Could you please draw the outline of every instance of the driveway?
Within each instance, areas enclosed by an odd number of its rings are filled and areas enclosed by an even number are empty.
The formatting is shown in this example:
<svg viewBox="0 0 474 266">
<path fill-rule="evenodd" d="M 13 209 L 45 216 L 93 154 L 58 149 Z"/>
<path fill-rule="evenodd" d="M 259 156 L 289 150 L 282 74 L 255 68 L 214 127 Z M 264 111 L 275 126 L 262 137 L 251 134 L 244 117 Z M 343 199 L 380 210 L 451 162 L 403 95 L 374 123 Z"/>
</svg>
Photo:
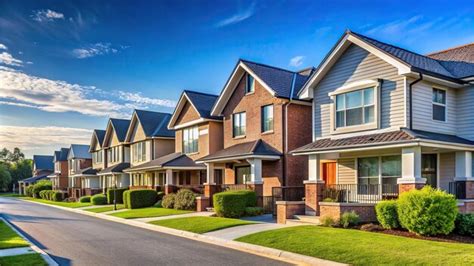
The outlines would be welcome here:
<svg viewBox="0 0 474 266">
<path fill-rule="evenodd" d="M 8 198 L 0 198 L 0 213 L 38 246 L 46 251 L 61 265 L 214 265 L 287 265 L 283 262 L 274 260 L 222 247 L 164 234 L 66 211 L 55 208 Z"/>
</svg>

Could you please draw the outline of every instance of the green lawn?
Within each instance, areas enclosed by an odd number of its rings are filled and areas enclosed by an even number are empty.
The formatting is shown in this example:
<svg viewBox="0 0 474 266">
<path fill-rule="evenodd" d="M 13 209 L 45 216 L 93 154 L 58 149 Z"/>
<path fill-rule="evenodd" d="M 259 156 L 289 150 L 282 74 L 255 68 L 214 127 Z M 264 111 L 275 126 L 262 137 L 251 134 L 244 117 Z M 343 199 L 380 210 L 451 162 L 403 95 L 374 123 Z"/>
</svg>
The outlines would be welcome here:
<svg viewBox="0 0 474 266">
<path fill-rule="evenodd" d="M 77 208 L 89 206 L 93 205 L 90 203 L 70 202 L 58 202 L 35 198 L 27 197 L 28 198 L 23 198 L 29 201 L 44 203 L 46 204 L 59 206 L 71 208 Z"/>
<path fill-rule="evenodd" d="M 127 219 L 140 218 L 157 217 L 182 214 L 193 212 L 191 211 L 187 211 L 170 209 L 164 208 L 152 207 L 148 207 L 146 208 L 134 209 L 126 211 L 110 214 L 108 214 L 113 216 Z"/>
<path fill-rule="evenodd" d="M 315 226 L 299 226 L 262 232 L 242 237 L 236 240 L 239 241 L 288 251 L 329 260 L 357 265 L 378 265 L 382 264 L 397 265 L 423 264 L 428 265 L 474 265 L 474 245 L 468 244 L 449 243 L 415 239 L 348 229 L 331 228 Z"/>
<path fill-rule="evenodd" d="M 0 220 L 0 249 L 4 249 L 22 247 L 26 247 L 30 246 L 28 242 L 26 241 L 21 237 L 4 222 Z M 0 263 L 0 265 L 4 265 L 2 264 Z"/>
<path fill-rule="evenodd" d="M 214 217 L 188 217 L 184 218 L 179 218 L 162 220 L 150 222 L 152 224 L 168 227 L 172 228 L 201 234 L 204 233 L 241 225 L 256 224 L 252 222 L 242 220 L 226 218 Z"/>
<path fill-rule="evenodd" d="M 108 212 L 108 211 L 112 211 L 114 210 L 114 206 L 112 205 L 107 205 L 109 206 L 105 206 L 94 208 L 83 209 L 86 211 L 97 213 Z M 117 210 L 124 209 L 124 205 L 122 204 L 117 204 Z"/>
<path fill-rule="evenodd" d="M 26 196 L 15 193 L 0 193 L 0 197 L 26 197 Z"/>
<path fill-rule="evenodd" d="M 17 266 L 46 266 L 48 265 L 43 259 L 40 254 L 28 254 L 24 255 L 10 256 L 4 257 L 0 257 L 0 265 Z"/>
</svg>

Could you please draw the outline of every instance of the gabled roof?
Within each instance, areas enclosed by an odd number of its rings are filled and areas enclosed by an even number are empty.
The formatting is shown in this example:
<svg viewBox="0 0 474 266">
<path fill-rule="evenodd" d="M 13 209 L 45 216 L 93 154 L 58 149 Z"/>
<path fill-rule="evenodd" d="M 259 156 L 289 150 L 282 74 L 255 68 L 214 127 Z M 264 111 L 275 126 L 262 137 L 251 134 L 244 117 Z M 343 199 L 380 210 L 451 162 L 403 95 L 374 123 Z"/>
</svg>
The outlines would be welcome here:
<svg viewBox="0 0 474 266">
<path fill-rule="evenodd" d="M 221 121 L 223 117 L 219 116 L 212 116 L 211 113 L 212 108 L 218 97 L 218 95 L 216 95 L 199 92 L 187 90 L 184 90 L 180 97 L 179 101 L 168 124 L 168 128 L 173 129 L 177 120 L 181 113 L 187 101 L 191 105 L 198 114 L 203 121 L 210 120 Z"/>
<path fill-rule="evenodd" d="M 107 125 L 102 147 L 106 146 L 110 141 L 112 137 L 114 132 L 115 132 L 116 135 L 119 142 L 124 142 L 126 137 L 127 133 L 131 120 L 123 119 L 110 118 Z"/>
<path fill-rule="evenodd" d="M 201 169 L 206 169 L 205 165 L 201 164 L 198 164 L 186 155 L 181 153 L 172 153 L 142 164 L 134 166 L 124 170 L 124 172 L 129 172 L 154 169 L 172 168 Z"/>
<path fill-rule="evenodd" d="M 283 154 L 264 141 L 260 139 L 257 140 L 238 144 L 237 144 L 224 149 L 218 151 L 210 155 L 204 157 L 197 160 L 199 162 L 204 162 L 224 159 L 231 158 L 244 157 L 242 158 L 263 157 L 269 156 L 274 157 L 278 157 Z"/>
<path fill-rule="evenodd" d="M 28 184 L 36 183 L 36 182 L 41 180 L 48 179 L 48 175 L 50 174 L 42 174 L 40 175 L 31 177 L 23 179 L 18 181 L 20 184 L 20 182 L 23 183 L 30 183 Z"/>
<path fill-rule="evenodd" d="M 296 72 L 276 67 L 241 59 L 237 63 L 231 75 L 227 81 L 212 109 L 211 114 L 215 116 L 221 115 L 223 109 L 242 77 L 247 73 L 253 76 L 272 96 L 287 99 L 297 99 L 297 93 L 306 82 L 309 77 L 315 68 L 306 69 Z"/>
<path fill-rule="evenodd" d="M 98 172 L 99 175 L 108 174 L 118 173 L 122 173 L 124 169 L 126 169 L 130 167 L 130 163 L 120 163 L 106 168 Z"/>
<path fill-rule="evenodd" d="M 137 121 L 140 124 L 147 138 L 161 137 L 164 138 L 175 138 L 175 133 L 167 128 L 167 124 L 168 124 L 171 118 L 171 114 L 167 113 L 150 111 L 140 110 L 134 110 L 132 117 L 126 136 L 125 141 L 128 142 L 130 141 L 133 133 L 134 128 L 137 126 Z"/>
<path fill-rule="evenodd" d="M 92 157 L 90 152 L 89 154 L 89 145 L 77 144 L 71 144 L 68 155 L 68 160 L 73 159 L 91 159 Z"/>
<path fill-rule="evenodd" d="M 90 145 L 90 149 L 89 152 L 91 152 L 95 151 L 94 148 L 95 150 L 96 143 L 98 143 L 100 148 L 102 148 L 105 135 L 106 131 L 104 130 L 94 129 L 93 132 Z"/>
<path fill-rule="evenodd" d="M 469 63 L 474 63 L 474 43 L 470 43 L 468 44 L 463 45 L 455 47 L 454 47 L 440 51 L 434 52 L 427 54 L 428 57 L 433 58 L 437 60 L 448 61 L 453 61 Z"/>
<path fill-rule="evenodd" d="M 91 167 L 86 167 L 88 168 L 81 169 L 75 174 L 74 174 L 75 176 L 88 175 L 95 175 L 97 174 L 97 170 Z"/>
<path fill-rule="evenodd" d="M 67 156 L 68 157 L 69 148 L 62 148 L 58 151 L 55 151 L 54 153 L 54 157 L 53 162 L 62 161 L 66 161 L 68 160 Z"/>
<path fill-rule="evenodd" d="M 53 170 L 54 168 L 54 164 L 53 159 L 54 161 L 54 156 L 46 155 L 33 155 L 33 163 L 36 170 Z"/>
</svg>

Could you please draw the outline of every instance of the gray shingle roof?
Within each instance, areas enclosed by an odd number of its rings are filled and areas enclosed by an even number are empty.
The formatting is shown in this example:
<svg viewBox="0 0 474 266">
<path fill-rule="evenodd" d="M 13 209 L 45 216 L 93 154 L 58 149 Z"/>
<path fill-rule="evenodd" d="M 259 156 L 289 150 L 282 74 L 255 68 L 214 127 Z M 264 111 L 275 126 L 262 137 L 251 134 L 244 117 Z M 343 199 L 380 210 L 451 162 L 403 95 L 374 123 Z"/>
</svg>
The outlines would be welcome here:
<svg viewBox="0 0 474 266">
<path fill-rule="evenodd" d="M 94 132 L 97 138 L 98 143 L 99 141 L 99 146 L 102 146 L 106 131 L 104 130 L 95 129 Z"/>
<path fill-rule="evenodd" d="M 130 167 L 130 163 L 119 163 L 119 164 L 108 167 L 98 172 L 100 174 L 106 174 L 119 173 L 123 172 L 123 170 L 128 168 Z"/>
<path fill-rule="evenodd" d="M 114 128 L 117 135 L 118 140 L 122 143 L 125 139 L 128 128 L 130 124 L 130 120 L 125 119 L 121 119 L 111 118 L 110 121 L 112 124 Z"/>
<path fill-rule="evenodd" d="M 33 163 L 34 165 L 36 170 L 53 170 L 54 168 L 54 156 L 46 155 L 34 155 L 33 158 Z"/>
<path fill-rule="evenodd" d="M 191 102 L 196 108 L 200 116 L 200 117 L 210 119 L 218 120 L 222 120 L 222 117 L 212 116 L 211 115 L 211 111 L 214 104 L 218 98 L 220 96 L 216 95 L 208 94 L 194 91 L 186 90 L 184 92 Z"/>
<path fill-rule="evenodd" d="M 258 140 L 237 144 L 221 150 L 209 155 L 202 158 L 198 159 L 198 161 L 209 161 L 219 159 L 223 159 L 235 157 L 246 156 L 279 156 L 283 155 L 281 153 L 261 139 Z"/>
<path fill-rule="evenodd" d="M 202 164 L 197 164 L 190 158 L 186 155 L 181 153 L 173 153 L 158 158 L 148 162 L 139 165 L 133 166 L 125 170 L 125 172 L 142 170 L 147 169 L 157 169 L 165 167 L 174 167 L 197 168 L 201 169 L 205 166 Z"/>
<path fill-rule="evenodd" d="M 474 63 L 474 43 L 463 45 L 461 46 L 450 48 L 442 51 L 434 52 L 426 55 L 429 57 L 433 58 L 437 60 L 448 61 L 454 61 L 459 62 Z"/>
<path fill-rule="evenodd" d="M 18 182 L 30 183 L 28 184 L 36 183 L 38 181 L 48 179 L 48 177 L 46 177 L 50 174 L 44 174 L 36 176 L 35 176 L 23 179 Z"/>
<path fill-rule="evenodd" d="M 95 175 L 97 174 L 97 170 L 91 167 L 87 167 L 87 168 L 82 169 L 76 174 L 74 175 Z"/>
<path fill-rule="evenodd" d="M 168 130 L 167 125 L 171 118 L 171 114 L 167 113 L 149 111 L 141 110 L 135 110 L 135 111 L 143 129 L 145 133 L 146 137 L 174 137 L 175 135 L 174 131 Z"/>
<path fill-rule="evenodd" d="M 77 144 L 71 144 L 70 151 L 69 149 L 68 159 L 78 158 L 85 159 L 91 159 L 92 157 L 90 153 L 89 152 L 89 145 Z"/>
</svg>

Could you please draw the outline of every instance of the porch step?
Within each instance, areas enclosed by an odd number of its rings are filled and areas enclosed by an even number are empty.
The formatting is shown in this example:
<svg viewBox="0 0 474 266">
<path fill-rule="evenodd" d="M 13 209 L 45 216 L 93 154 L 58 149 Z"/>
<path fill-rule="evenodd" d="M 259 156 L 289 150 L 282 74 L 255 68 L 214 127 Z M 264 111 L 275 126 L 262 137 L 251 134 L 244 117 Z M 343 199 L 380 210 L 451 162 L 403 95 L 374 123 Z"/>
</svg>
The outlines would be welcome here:
<svg viewBox="0 0 474 266">
<path fill-rule="evenodd" d="M 319 225 L 320 223 L 320 221 L 319 216 L 301 215 L 293 215 L 294 219 L 288 219 L 287 222 L 289 221 L 294 222 L 305 224 L 310 224 Z"/>
</svg>

